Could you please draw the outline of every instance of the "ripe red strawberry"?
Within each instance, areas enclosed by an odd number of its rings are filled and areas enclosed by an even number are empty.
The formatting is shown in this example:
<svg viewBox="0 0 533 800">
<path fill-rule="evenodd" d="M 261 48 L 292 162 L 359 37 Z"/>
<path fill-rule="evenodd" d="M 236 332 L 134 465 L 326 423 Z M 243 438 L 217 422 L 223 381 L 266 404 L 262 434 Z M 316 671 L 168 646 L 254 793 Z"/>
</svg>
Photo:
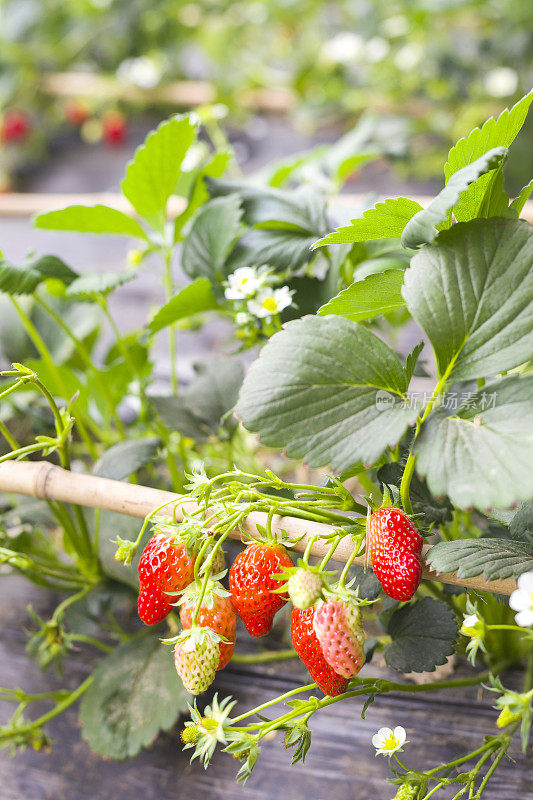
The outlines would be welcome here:
<svg viewBox="0 0 533 800">
<path fill-rule="evenodd" d="M 364 640 L 360 611 L 356 603 L 346 600 L 328 598 L 325 602 L 318 603 L 315 609 L 313 624 L 314 631 L 322 649 L 326 661 L 336 672 L 346 678 L 351 678 L 358 674 L 365 662 L 365 656 L 363 648 Z"/>
<path fill-rule="evenodd" d="M 174 654 L 175 666 L 186 690 L 195 695 L 205 692 L 214 680 L 219 658 L 219 640 L 217 635 L 207 628 L 195 626 L 179 637 L 175 645 Z"/>
<path fill-rule="evenodd" d="M 5 112 L 2 122 L 0 132 L 0 139 L 4 142 L 8 143 L 21 142 L 27 138 L 30 130 L 30 124 L 28 116 L 24 112 L 17 109 L 10 109 Z"/>
<path fill-rule="evenodd" d="M 197 624 L 208 628 L 229 641 L 219 643 L 220 657 L 217 669 L 223 669 L 232 657 L 235 645 L 236 615 L 229 595 L 220 582 L 209 582 L 197 618 Z M 180 610 L 180 619 L 184 629 L 191 629 L 195 610 L 199 597 L 200 587 L 195 584 L 191 584 L 183 595 Z"/>
<path fill-rule="evenodd" d="M 315 612 L 315 607 L 301 610 L 295 607 L 292 612 L 291 621 L 291 639 L 293 647 L 308 670 L 312 678 L 326 695 L 336 696 L 346 691 L 348 680 L 334 670 L 325 659 L 322 649 L 314 630 L 313 623 Z"/>
<path fill-rule="evenodd" d="M 374 572 L 381 583 L 386 594 L 392 598 L 401 601 L 407 601 L 413 596 L 420 582 L 421 572 L 420 556 L 422 548 L 423 540 L 414 525 L 404 512 L 395 507 L 383 506 L 372 514 L 369 524 L 369 553 Z"/>
<path fill-rule="evenodd" d="M 283 545 L 274 544 L 252 543 L 236 557 L 229 574 L 229 582 L 233 605 L 251 636 L 263 636 L 270 631 L 275 613 L 287 602 L 287 595 L 272 593 L 282 582 L 273 576 L 280 573 L 285 569 L 294 566 Z"/>
<path fill-rule="evenodd" d="M 111 146 L 117 146 L 123 144 L 127 135 L 127 121 L 123 114 L 117 111 L 109 111 L 102 117 L 102 124 L 103 136 L 106 143 Z"/>
<path fill-rule="evenodd" d="M 149 541 L 141 557 L 138 568 L 140 585 L 140 589 L 138 601 L 138 610 L 140 618 L 147 624 L 154 624 L 163 620 L 169 613 L 176 598 L 166 593 L 181 591 L 192 582 L 194 575 L 194 556 L 188 555 L 184 544 L 162 533 L 156 533 Z"/>
</svg>

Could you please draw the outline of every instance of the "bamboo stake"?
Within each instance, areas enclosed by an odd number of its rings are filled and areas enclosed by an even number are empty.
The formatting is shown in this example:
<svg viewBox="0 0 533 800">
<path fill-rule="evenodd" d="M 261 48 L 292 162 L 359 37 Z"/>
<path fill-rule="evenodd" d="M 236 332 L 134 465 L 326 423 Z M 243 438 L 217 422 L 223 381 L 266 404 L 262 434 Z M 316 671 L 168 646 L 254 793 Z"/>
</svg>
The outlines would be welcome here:
<svg viewBox="0 0 533 800">
<path fill-rule="evenodd" d="M 0 465 L 0 491 L 25 495 L 41 499 L 61 501 L 114 512 L 143 519 L 156 508 L 166 503 L 169 508 L 158 512 L 163 515 L 170 513 L 170 506 L 180 500 L 180 495 L 149 487 L 122 482 L 85 474 L 73 473 L 45 461 L 35 462 L 5 462 Z M 516 589 L 516 582 L 513 578 L 489 581 L 480 576 L 469 578 L 458 578 L 456 573 L 438 574 L 425 564 L 422 575 L 423 579 L 439 581 L 446 584 L 461 586 L 473 589 L 508 595 Z M 332 526 L 290 517 L 278 517 L 273 518 L 272 529 L 276 532 L 284 531 L 291 537 L 296 538 L 306 534 L 293 546 L 296 551 L 303 552 L 310 537 L 318 536 L 327 537 L 335 530 Z M 257 525 L 266 526 L 267 513 L 252 512 L 242 523 L 246 533 L 253 538 L 258 538 Z M 354 550 L 348 535 L 338 546 L 333 556 L 334 560 L 346 562 Z M 176 506 L 176 519 L 183 520 L 183 511 L 192 512 L 196 507 L 195 502 L 185 501 Z M 313 555 L 323 557 L 329 548 L 325 541 L 317 541 L 310 550 Z M 241 539 L 241 532 L 237 528 L 229 535 L 234 539 Z M 364 566 L 365 556 L 357 556 L 353 562 Z"/>
<path fill-rule="evenodd" d="M 0 217 L 26 217 L 59 209 L 72 205 L 92 206 L 98 204 L 103 204 L 117 209 L 131 216 L 135 216 L 135 211 L 125 198 L 120 193 L 104 192 L 98 193 L 67 193 L 63 194 L 45 193 L 12 193 L 0 194 Z M 360 207 L 367 198 L 367 194 L 358 193 L 354 194 L 340 194 L 334 198 L 335 205 L 356 208 Z M 183 198 L 176 196 L 171 196 L 167 208 L 167 214 L 169 218 L 176 218 L 184 209 L 186 204 Z M 533 201 L 527 201 L 521 214 L 522 218 L 533 224 Z M 421 195 L 412 198 L 424 208 L 428 206 L 434 198 L 429 196 Z M 384 194 L 378 199 L 386 199 Z"/>
</svg>

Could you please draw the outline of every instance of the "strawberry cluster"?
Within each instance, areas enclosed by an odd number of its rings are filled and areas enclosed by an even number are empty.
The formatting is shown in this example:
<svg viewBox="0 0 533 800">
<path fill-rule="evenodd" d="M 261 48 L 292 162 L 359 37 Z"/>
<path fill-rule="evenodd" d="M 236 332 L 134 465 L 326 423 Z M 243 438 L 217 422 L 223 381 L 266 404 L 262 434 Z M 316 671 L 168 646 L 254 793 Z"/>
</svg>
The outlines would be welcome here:
<svg viewBox="0 0 533 800">
<path fill-rule="evenodd" d="M 345 691 L 351 678 L 358 674 L 365 662 L 364 643 L 365 639 L 359 602 L 356 595 L 340 586 L 329 585 L 322 568 L 309 566 L 303 559 L 295 566 L 283 545 L 272 539 L 262 542 L 252 542 L 237 556 L 229 572 L 229 592 L 220 582 L 225 566 L 221 548 L 209 555 L 210 575 L 200 580 L 196 556 L 178 536 L 159 530 L 151 537 L 139 562 L 140 589 L 138 603 L 139 615 L 146 624 L 154 624 L 163 620 L 175 605 L 179 606 L 183 633 L 168 641 L 175 645 L 175 666 L 186 688 L 195 695 L 205 691 L 214 679 L 216 671 L 225 668 L 234 651 L 237 614 L 241 618 L 249 634 L 254 637 L 263 636 L 271 630 L 275 614 L 291 599 L 294 606 L 291 618 L 291 640 L 294 648 L 313 679 L 326 695 L 335 696 Z M 402 601 L 411 599 L 420 581 L 422 538 L 408 517 L 399 508 L 384 506 L 371 515 L 368 528 L 368 548 L 374 571 L 389 596 Z"/>
</svg>

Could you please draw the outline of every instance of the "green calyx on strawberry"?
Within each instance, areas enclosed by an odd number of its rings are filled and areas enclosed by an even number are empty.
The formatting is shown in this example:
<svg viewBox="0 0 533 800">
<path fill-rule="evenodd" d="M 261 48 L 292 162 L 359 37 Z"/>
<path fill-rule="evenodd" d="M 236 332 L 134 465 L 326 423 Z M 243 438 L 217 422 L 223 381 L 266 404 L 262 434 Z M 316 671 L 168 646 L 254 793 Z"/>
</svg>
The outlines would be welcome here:
<svg viewBox="0 0 533 800">
<path fill-rule="evenodd" d="M 195 625 L 175 639 L 174 654 L 174 659 L 176 670 L 183 683 L 185 689 L 195 696 L 207 690 L 214 680 L 220 657 L 219 645 L 223 638 L 208 628 Z"/>
<path fill-rule="evenodd" d="M 401 601 L 410 600 L 418 587 L 421 577 L 422 568 L 420 559 L 423 542 L 422 537 L 405 512 L 394 506 L 383 505 L 370 516 L 367 531 L 367 547 L 373 570 L 387 595 L 392 598 Z"/>
<path fill-rule="evenodd" d="M 220 636 L 218 670 L 223 669 L 231 659 L 235 645 L 236 623 L 236 615 L 231 600 L 231 594 L 216 580 L 209 580 L 203 596 L 197 617 L 197 625 L 208 628 Z M 184 630 L 192 628 L 196 608 L 200 598 L 202 589 L 200 585 L 194 582 L 187 587 L 181 594 L 180 604 L 180 619 Z"/>
<path fill-rule="evenodd" d="M 270 538 L 267 542 L 252 541 L 236 558 L 230 570 L 229 581 L 233 605 L 251 636 L 263 636 L 270 631 L 275 614 L 288 600 L 288 596 L 274 592 L 281 584 L 276 576 L 294 565 L 283 545 Z"/>
</svg>

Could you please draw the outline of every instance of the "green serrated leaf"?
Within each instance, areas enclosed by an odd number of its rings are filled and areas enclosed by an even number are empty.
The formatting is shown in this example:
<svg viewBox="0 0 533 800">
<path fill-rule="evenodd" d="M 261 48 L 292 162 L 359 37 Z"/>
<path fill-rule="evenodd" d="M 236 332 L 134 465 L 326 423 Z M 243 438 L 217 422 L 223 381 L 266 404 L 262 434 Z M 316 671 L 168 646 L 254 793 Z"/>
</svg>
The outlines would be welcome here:
<svg viewBox="0 0 533 800">
<path fill-rule="evenodd" d="M 313 467 L 332 463 L 334 470 L 343 471 L 360 461 L 374 464 L 387 446 L 396 444 L 417 415 L 418 407 L 403 400 L 407 387 L 405 373 L 395 353 L 366 328 L 341 317 L 309 317 L 287 323 L 285 329 L 272 337 L 250 369 L 242 387 L 236 411 L 246 428 L 259 434 L 264 444 L 274 447 L 285 447 L 288 457 L 303 458 Z"/>
<path fill-rule="evenodd" d="M 353 283 L 317 311 L 318 316 L 323 316 L 331 314 L 339 315 L 356 322 L 373 318 L 378 315 L 387 313 L 405 306 L 405 301 L 401 292 L 404 274 L 404 270 L 388 270 L 372 274 L 363 280 Z"/>
<path fill-rule="evenodd" d="M 452 415 L 446 407 L 450 403 L 445 399 L 444 406 L 432 413 L 422 427 L 414 445 L 414 452 L 417 456 L 417 471 L 426 478 L 431 493 L 436 497 L 447 495 L 457 508 L 465 509 L 474 507 L 484 511 L 492 507 L 507 508 L 516 503 L 529 500 L 533 495 L 533 474 L 531 468 L 531 455 L 533 444 L 533 374 L 522 376 L 510 375 L 486 386 L 471 395 L 466 394 L 459 407 Z"/>
<path fill-rule="evenodd" d="M 456 206 L 463 192 L 483 175 L 497 168 L 500 164 L 507 151 L 503 146 L 492 149 L 470 164 L 455 172 L 446 185 L 430 204 L 427 208 L 420 211 L 409 220 L 402 234 L 401 240 L 404 247 L 414 249 L 424 244 L 434 241 L 438 233 L 437 228 L 448 219 L 448 213 L 453 209 L 455 214 Z"/>
<path fill-rule="evenodd" d="M 198 278 L 197 280 L 180 290 L 172 299 L 162 306 L 152 319 L 148 326 L 151 333 L 155 333 L 168 326 L 196 314 L 218 309 L 219 306 L 212 290 L 210 281 L 205 278 Z"/>
<path fill-rule="evenodd" d="M 113 653 L 101 660 L 94 673 L 93 680 L 82 701 L 79 714 L 83 736 L 93 751 L 108 758 L 122 760 L 136 756 L 142 748 L 150 745 L 161 730 L 169 730 L 174 724 L 180 712 L 186 710 L 188 697 L 177 675 L 172 660 L 172 649 L 161 644 L 157 636 L 143 636 L 119 645 Z"/>
<path fill-rule="evenodd" d="M 16 266 L 4 259 L 0 259 L 0 291 L 12 295 L 32 294 L 39 285 L 50 277 L 62 281 L 66 286 L 77 278 L 77 274 L 58 257 L 51 255 L 46 255 L 40 257 L 27 260 L 22 266 Z"/>
<path fill-rule="evenodd" d="M 189 233 L 183 245 L 182 264 L 185 271 L 192 279 L 202 277 L 214 282 L 220 281 L 224 275 L 224 265 L 227 257 L 241 229 L 241 221 L 242 211 L 240 205 L 240 199 L 236 194 L 211 200 L 201 208 L 194 219 Z"/>
<path fill-rule="evenodd" d="M 389 667 L 404 673 L 434 671 L 436 667 L 442 665 L 453 652 L 458 633 L 458 628 L 454 612 L 444 603 L 432 598 L 424 598 L 397 609 L 390 618 L 387 630 L 393 641 L 385 648 L 385 661 Z"/>
<path fill-rule="evenodd" d="M 426 558 L 427 563 L 438 573 L 457 572 L 458 578 L 471 578 L 482 574 L 487 580 L 494 580 L 512 577 L 517 578 L 523 573 L 533 569 L 533 544 L 528 542 L 514 541 L 509 539 L 487 538 L 465 539 L 446 542 L 440 542 L 429 549 Z"/>
<path fill-rule="evenodd" d="M 509 109 L 505 109 L 497 119 L 493 118 L 488 119 L 481 128 L 475 128 L 467 137 L 460 139 L 450 151 L 444 169 L 446 182 L 458 171 L 475 161 L 494 147 L 510 147 L 523 125 L 533 98 L 532 91 Z M 484 196 L 490 183 L 494 176 L 487 175 L 471 186 L 462 196 L 459 202 L 454 209 L 454 215 L 458 221 L 466 221 L 476 218 Z"/>
<path fill-rule="evenodd" d="M 221 151 L 216 153 L 205 163 L 197 170 L 190 192 L 186 209 L 176 217 L 174 225 L 174 242 L 180 241 L 182 235 L 183 229 L 199 207 L 203 205 L 209 198 L 209 194 L 206 184 L 206 178 L 218 178 L 223 175 L 227 168 L 232 156 L 231 151 Z"/>
<path fill-rule="evenodd" d="M 517 197 L 511 202 L 511 207 L 516 211 L 517 215 L 520 215 L 533 190 L 533 178 L 529 183 L 524 186 Z"/>
<path fill-rule="evenodd" d="M 43 229 L 70 231 L 84 233 L 120 235 L 137 238 L 147 239 L 147 235 L 137 220 L 118 210 L 104 205 L 99 204 L 94 206 L 88 206 L 74 205 L 58 210 L 38 215 L 34 220 L 35 227 Z"/>
<path fill-rule="evenodd" d="M 131 439 L 117 443 L 111 447 L 98 459 L 93 468 L 93 474 L 98 476 L 116 480 L 122 480 L 136 471 L 154 458 L 161 440 L 157 437 L 145 437 L 138 439 Z"/>
<path fill-rule="evenodd" d="M 422 206 L 415 201 L 403 197 L 393 198 L 376 203 L 374 207 L 363 212 L 363 217 L 351 220 L 351 225 L 342 227 L 322 238 L 314 244 L 314 248 L 326 245 L 351 243 L 377 239 L 397 238 L 401 236 L 406 225 L 413 216 L 422 210 Z"/>
<path fill-rule="evenodd" d="M 193 124 L 188 116 L 181 117 L 175 116 L 159 125 L 157 129 L 149 134 L 143 145 L 138 148 L 132 161 L 127 167 L 122 186 L 123 193 L 138 213 L 143 218 L 155 229 L 162 232 L 166 219 L 166 208 L 168 200 L 175 188 L 183 160 L 197 133 L 197 125 Z"/>
<path fill-rule="evenodd" d="M 86 298 L 90 299 L 95 295 L 109 295 L 116 289 L 122 285 L 135 279 L 137 275 L 133 272 L 109 272 L 86 274 L 79 277 L 70 284 L 66 290 L 66 294 L 71 297 Z"/>
<path fill-rule="evenodd" d="M 219 434 L 223 425 L 231 430 L 234 423 L 228 416 L 234 407 L 243 378 L 243 368 L 238 360 L 216 358 L 196 367 L 199 372 L 179 396 L 152 396 L 150 399 L 166 426 L 183 434 L 199 442 L 207 441 L 211 436 Z"/>
<path fill-rule="evenodd" d="M 434 244 L 425 246 L 413 259 L 405 274 L 403 293 L 409 310 L 428 336 L 433 346 L 440 375 L 459 380 L 488 376 L 518 366 L 533 356 L 532 318 L 533 300 L 533 235 L 531 227 L 525 221 L 495 218 L 458 224 L 440 234 Z"/>
</svg>

